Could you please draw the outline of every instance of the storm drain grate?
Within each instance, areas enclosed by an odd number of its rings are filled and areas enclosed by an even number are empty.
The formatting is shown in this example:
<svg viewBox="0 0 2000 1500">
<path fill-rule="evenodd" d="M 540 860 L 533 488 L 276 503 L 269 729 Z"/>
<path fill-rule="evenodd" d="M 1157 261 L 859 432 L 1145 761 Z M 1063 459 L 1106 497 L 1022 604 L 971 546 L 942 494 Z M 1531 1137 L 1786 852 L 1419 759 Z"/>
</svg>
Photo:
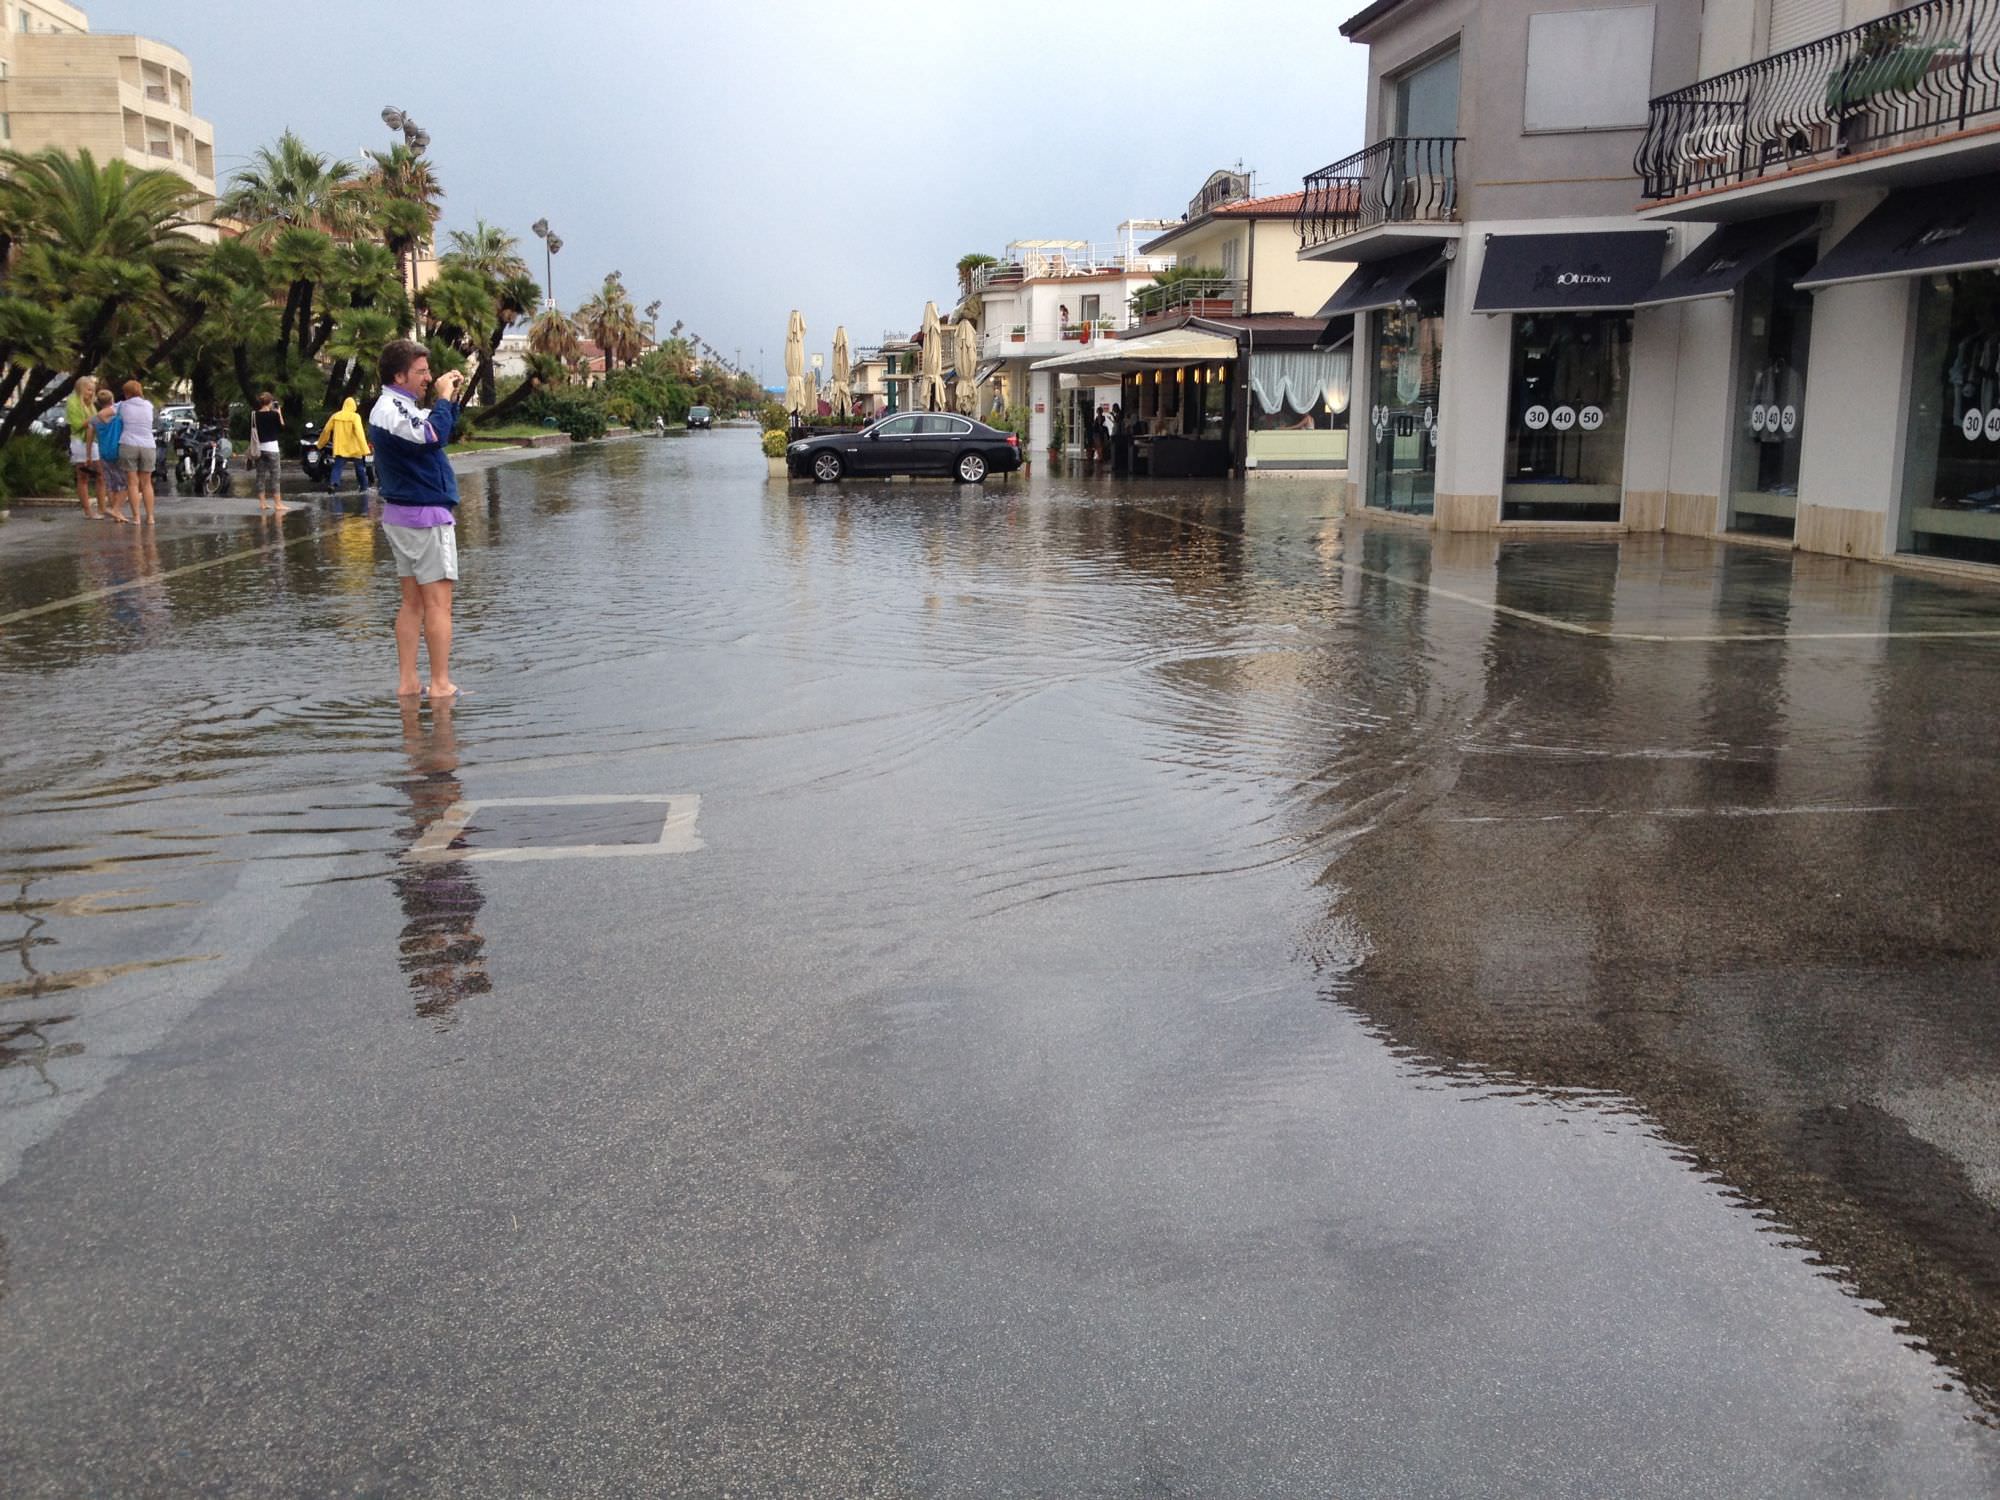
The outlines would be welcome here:
<svg viewBox="0 0 2000 1500">
<path fill-rule="evenodd" d="M 468 861 L 514 861 L 691 853 L 704 847 L 695 829 L 701 800 L 695 795 L 614 794 L 462 801 L 452 804 L 413 845 L 406 857 L 415 862 Z"/>
</svg>

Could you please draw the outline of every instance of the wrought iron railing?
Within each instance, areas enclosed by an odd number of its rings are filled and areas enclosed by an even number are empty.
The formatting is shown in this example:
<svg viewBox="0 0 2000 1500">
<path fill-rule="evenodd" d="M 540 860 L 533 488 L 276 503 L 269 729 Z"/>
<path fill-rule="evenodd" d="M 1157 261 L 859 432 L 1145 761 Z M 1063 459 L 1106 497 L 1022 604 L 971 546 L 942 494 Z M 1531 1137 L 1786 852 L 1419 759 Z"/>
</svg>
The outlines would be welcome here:
<svg viewBox="0 0 2000 1500">
<path fill-rule="evenodd" d="M 1648 199 L 1668 199 L 1872 151 L 1920 145 L 2000 112 L 2000 0 L 1929 0 L 1661 96 L 1651 102 L 1648 125 L 1634 161 Z"/>
<path fill-rule="evenodd" d="M 1240 278 L 1190 277 L 1142 287 L 1129 298 L 1129 312 L 1134 321 L 1180 312 L 1191 312 L 1198 315 L 1229 316 L 1243 312 L 1247 286 Z"/>
<path fill-rule="evenodd" d="M 1456 151 L 1463 138 L 1388 137 L 1305 178 L 1305 194 L 1296 220 L 1302 251 L 1388 223 L 1452 223 L 1458 219 Z"/>
</svg>

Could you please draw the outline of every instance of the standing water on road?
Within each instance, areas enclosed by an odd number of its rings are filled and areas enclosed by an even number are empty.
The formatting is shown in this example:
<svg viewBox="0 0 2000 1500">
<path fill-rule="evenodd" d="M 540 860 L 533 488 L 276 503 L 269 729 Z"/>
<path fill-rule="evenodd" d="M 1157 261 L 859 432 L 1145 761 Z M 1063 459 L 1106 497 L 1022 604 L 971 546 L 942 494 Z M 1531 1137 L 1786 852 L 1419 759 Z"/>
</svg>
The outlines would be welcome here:
<svg viewBox="0 0 2000 1500">
<path fill-rule="evenodd" d="M 727 430 L 497 465 L 464 478 L 455 711 L 394 699 L 394 571 L 366 515 L 312 507 L 275 521 L 163 503 L 158 533 L 28 518 L 0 527 L 0 831 L 12 973 L 0 978 L 0 1400 L 10 1492 L 690 1493 L 936 1495 L 1970 1496 L 2000 1492 L 2000 767 L 2000 599 L 1833 560 L 1658 537 L 1596 542 L 1434 535 L 1340 521 L 1330 483 L 1024 479 L 980 485 L 770 483 L 752 433 Z"/>
</svg>

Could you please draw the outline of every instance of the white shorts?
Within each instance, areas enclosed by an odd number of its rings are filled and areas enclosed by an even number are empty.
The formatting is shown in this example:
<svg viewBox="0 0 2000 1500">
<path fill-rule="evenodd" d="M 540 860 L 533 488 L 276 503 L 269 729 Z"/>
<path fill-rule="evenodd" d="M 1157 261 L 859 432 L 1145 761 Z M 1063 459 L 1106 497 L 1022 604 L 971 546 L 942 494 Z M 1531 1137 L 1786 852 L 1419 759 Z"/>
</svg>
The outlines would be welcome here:
<svg viewBox="0 0 2000 1500">
<path fill-rule="evenodd" d="M 85 467 L 94 465 L 99 459 L 94 445 L 82 439 L 72 438 L 69 444 L 71 465 Z"/>
<path fill-rule="evenodd" d="M 429 584 L 448 579 L 455 582 L 459 578 L 455 526 L 409 527 L 385 524 L 381 528 L 396 559 L 398 577 L 411 577 L 421 584 Z"/>
</svg>

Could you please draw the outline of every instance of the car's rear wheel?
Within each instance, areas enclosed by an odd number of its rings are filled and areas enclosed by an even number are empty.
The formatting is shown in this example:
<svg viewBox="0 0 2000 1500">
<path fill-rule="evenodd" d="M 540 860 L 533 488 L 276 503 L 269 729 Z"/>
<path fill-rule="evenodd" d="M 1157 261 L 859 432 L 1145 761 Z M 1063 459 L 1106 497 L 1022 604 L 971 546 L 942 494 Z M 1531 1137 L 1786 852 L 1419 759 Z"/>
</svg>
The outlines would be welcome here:
<svg viewBox="0 0 2000 1500">
<path fill-rule="evenodd" d="M 957 474 L 960 481 L 967 483 L 982 483 L 987 474 L 988 470 L 987 461 L 983 455 L 976 453 L 966 453 L 960 457 L 957 467 Z"/>
<path fill-rule="evenodd" d="M 824 451 L 815 455 L 812 461 L 812 471 L 816 482 L 829 483 L 836 482 L 842 477 L 843 469 L 842 461 L 836 453 Z"/>
</svg>

